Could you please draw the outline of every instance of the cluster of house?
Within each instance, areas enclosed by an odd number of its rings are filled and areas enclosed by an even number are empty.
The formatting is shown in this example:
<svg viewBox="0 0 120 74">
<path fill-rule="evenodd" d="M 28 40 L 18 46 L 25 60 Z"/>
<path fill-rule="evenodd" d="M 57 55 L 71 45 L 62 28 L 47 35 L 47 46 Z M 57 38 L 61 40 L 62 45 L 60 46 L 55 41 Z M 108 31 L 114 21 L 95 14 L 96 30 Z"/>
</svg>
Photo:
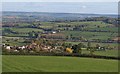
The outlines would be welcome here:
<svg viewBox="0 0 120 74">
<path fill-rule="evenodd" d="M 32 43 L 32 44 L 21 46 L 10 46 L 6 44 L 4 44 L 1 46 L 5 48 L 4 49 L 8 50 L 9 52 L 13 51 L 11 52 L 20 52 L 20 50 L 27 50 L 31 52 L 35 52 L 33 51 L 35 50 L 39 52 L 41 51 L 48 52 L 64 52 L 61 50 L 63 50 L 61 46 L 55 46 L 55 47 L 44 45 L 43 44 L 39 45 L 35 43 Z"/>
</svg>

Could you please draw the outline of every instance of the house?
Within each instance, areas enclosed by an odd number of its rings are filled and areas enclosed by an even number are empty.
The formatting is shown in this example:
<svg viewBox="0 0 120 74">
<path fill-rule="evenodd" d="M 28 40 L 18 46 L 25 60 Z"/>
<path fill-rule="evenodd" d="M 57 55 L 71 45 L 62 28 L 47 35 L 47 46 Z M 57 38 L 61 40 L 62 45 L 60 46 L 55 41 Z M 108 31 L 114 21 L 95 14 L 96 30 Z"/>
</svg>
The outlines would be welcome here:
<svg viewBox="0 0 120 74">
<path fill-rule="evenodd" d="M 52 31 L 53 34 L 57 33 L 55 32 L 57 31 Z"/>
<path fill-rule="evenodd" d="M 118 41 L 119 42 L 120 41 L 120 37 L 117 37 L 112 39 L 114 41 Z"/>
<path fill-rule="evenodd" d="M 10 46 L 6 46 L 6 49 L 9 50 L 13 47 Z"/>
<path fill-rule="evenodd" d="M 27 48 L 24 46 L 20 46 L 22 47 L 18 47 L 18 48 L 23 50 L 23 49 Z"/>
<path fill-rule="evenodd" d="M 104 47 L 99 47 L 101 46 L 97 47 L 97 49 L 95 50 L 100 51 L 105 51 L 107 49 Z"/>
</svg>

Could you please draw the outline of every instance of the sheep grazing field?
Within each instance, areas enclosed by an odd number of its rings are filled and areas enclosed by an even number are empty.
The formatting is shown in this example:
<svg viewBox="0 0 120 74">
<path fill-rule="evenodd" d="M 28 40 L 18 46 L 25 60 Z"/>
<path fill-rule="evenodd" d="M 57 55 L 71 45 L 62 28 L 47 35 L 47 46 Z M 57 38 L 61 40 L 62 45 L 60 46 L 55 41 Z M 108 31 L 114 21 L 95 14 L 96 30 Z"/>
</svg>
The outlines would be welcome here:
<svg viewBox="0 0 120 74">
<path fill-rule="evenodd" d="M 3 72 L 117 72 L 118 70 L 118 62 L 117 60 L 113 60 L 99 59 L 88 58 L 72 57 L 68 57 L 52 56 L 24 56 L 20 55 L 16 56 L 10 55 L 3 55 L 3 61 L 2 59 L 3 64 L 2 68 Z"/>
</svg>

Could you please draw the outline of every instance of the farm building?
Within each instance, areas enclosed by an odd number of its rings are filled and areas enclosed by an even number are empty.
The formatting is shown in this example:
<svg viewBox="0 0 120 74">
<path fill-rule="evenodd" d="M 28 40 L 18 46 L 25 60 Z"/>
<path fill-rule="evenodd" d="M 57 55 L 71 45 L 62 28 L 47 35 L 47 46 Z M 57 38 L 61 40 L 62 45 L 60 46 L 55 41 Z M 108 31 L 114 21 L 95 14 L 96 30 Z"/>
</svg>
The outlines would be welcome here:
<svg viewBox="0 0 120 74">
<path fill-rule="evenodd" d="M 120 37 L 115 37 L 117 38 L 112 39 L 113 41 L 120 42 Z"/>
</svg>

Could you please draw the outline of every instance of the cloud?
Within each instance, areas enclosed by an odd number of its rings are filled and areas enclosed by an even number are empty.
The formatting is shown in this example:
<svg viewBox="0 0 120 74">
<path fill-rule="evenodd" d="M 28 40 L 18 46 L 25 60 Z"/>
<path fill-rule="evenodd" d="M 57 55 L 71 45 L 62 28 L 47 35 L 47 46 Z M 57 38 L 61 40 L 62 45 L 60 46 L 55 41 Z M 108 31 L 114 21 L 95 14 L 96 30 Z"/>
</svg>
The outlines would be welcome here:
<svg viewBox="0 0 120 74">
<path fill-rule="evenodd" d="M 87 6 L 82 6 L 83 9 L 87 8 Z"/>
<path fill-rule="evenodd" d="M 0 0 L 3 2 L 119 2 L 119 0 Z"/>
</svg>

